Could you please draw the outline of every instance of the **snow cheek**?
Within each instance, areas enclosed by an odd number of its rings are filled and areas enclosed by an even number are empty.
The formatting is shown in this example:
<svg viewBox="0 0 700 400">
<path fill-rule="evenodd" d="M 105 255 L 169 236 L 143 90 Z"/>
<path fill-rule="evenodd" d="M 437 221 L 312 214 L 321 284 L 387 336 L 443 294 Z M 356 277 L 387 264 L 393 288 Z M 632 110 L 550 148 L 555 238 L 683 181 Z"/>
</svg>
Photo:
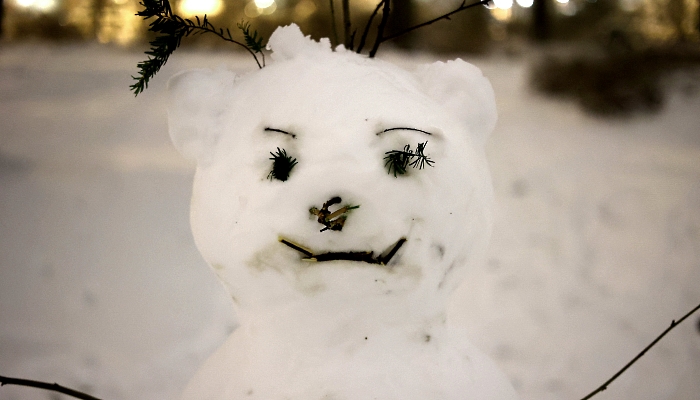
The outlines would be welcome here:
<svg viewBox="0 0 700 400">
<path fill-rule="evenodd" d="M 225 113 L 222 104 L 226 104 L 226 98 L 231 95 L 234 90 L 234 83 L 236 76 L 233 72 L 225 70 L 210 70 L 201 69 L 182 72 L 172 77 L 168 83 L 169 96 L 168 101 L 168 118 L 169 132 L 173 143 L 185 157 L 196 160 L 200 163 L 207 163 L 216 152 L 220 135 L 220 120 Z"/>
</svg>

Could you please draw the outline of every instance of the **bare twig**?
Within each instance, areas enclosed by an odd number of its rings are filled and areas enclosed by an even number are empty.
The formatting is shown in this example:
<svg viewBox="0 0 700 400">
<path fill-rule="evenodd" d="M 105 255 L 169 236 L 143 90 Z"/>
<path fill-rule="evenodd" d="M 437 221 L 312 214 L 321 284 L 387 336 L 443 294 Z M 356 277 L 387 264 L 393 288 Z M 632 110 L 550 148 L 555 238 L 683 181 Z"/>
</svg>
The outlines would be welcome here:
<svg viewBox="0 0 700 400">
<path fill-rule="evenodd" d="M 664 331 L 634 358 L 607 381 L 595 390 L 580 400 L 587 400 L 589 399 L 598 393 L 606 390 L 609 385 L 637 361 L 669 332 L 698 310 L 700 308 L 700 304 L 697 306 L 677 321 L 673 320 L 668 328 Z"/>
<path fill-rule="evenodd" d="M 383 37 L 383 33 L 389 18 L 390 12 L 390 0 L 385 0 L 383 5 L 382 14 L 382 18 L 378 28 L 377 36 L 374 45 L 369 54 L 370 59 L 375 56 L 380 44 L 384 41 Z"/>
<path fill-rule="evenodd" d="M 354 51 L 354 43 L 357 32 L 357 29 L 354 29 L 350 37 L 350 44 L 348 48 L 347 49 L 351 51 Z"/>
<path fill-rule="evenodd" d="M 481 0 L 477 2 L 470 4 L 466 4 L 466 0 L 464 0 L 459 7 L 454 10 L 443 15 L 433 19 L 417 25 L 410 27 L 404 30 L 382 38 L 380 39 L 379 43 L 394 39 L 412 31 L 423 27 L 431 24 L 440 20 L 445 19 L 450 20 L 450 16 L 461 11 L 477 6 L 482 5 L 486 5 L 492 2 L 492 0 Z M 378 43 L 374 45 L 378 47 Z"/>
<path fill-rule="evenodd" d="M 344 36 L 345 47 L 350 50 L 353 46 L 353 38 L 351 35 L 351 22 L 350 11 L 349 0 L 342 0 L 343 14 Z"/>
<path fill-rule="evenodd" d="M 358 206 L 351 206 L 347 205 L 334 212 L 329 211 L 329 207 L 338 204 L 343 200 L 337 196 L 324 203 L 321 209 L 313 207 L 309 210 L 311 214 L 318 216 L 318 222 L 326 226 L 319 232 L 323 232 L 327 230 L 337 231 L 341 231 L 347 218 L 346 212 L 360 207 Z"/>
<path fill-rule="evenodd" d="M 333 36 L 334 38 L 334 42 L 336 45 L 339 44 L 337 28 L 335 14 L 334 0 L 329 0 L 331 19 L 331 23 Z"/>
<path fill-rule="evenodd" d="M 55 383 L 49 383 L 31 380 L 15 378 L 0 376 L 0 386 L 9 385 L 15 385 L 38 388 L 65 394 L 72 397 L 85 400 L 101 400 L 85 393 L 61 386 Z"/>
<path fill-rule="evenodd" d="M 402 130 L 420 132 L 428 135 L 432 135 L 432 133 L 419 129 L 415 128 L 405 127 L 393 127 L 395 128 L 391 128 L 385 129 L 377 133 L 376 134 L 376 135 L 380 135 L 383 133 L 398 130 Z"/>
<path fill-rule="evenodd" d="M 362 50 L 364 46 L 371 27 L 372 22 L 374 18 L 383 4 L 386 0 L 381 0 L 377 5 L 367 22 L 357 50 L 358 55 Z"/>
<path fill-rule="evenodd" d="M 407 240 L 405 237 L 400 238 L 397 242 L 387 248 L 384 252 L 377 256 L 371 251 L 328 252 L 324 253 L 315 253 L 304 247 L 287 239 L 279 237 L 279 241 L 289 247 L 303 254 L 306 257 L 302 257 L 302 261 L 317 262 L 338 261 L 342 260 L 347 261 L 353 261 L 364 262 L 370 264 L 387 265 Z"/>
</svg>

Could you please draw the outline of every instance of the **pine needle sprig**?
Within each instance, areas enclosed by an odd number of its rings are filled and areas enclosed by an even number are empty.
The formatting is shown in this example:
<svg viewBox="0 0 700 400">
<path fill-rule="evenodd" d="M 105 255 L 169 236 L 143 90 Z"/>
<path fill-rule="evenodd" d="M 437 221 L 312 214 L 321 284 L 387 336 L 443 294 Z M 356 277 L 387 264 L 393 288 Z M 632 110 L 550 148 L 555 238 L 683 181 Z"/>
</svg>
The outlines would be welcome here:
<svg viewBox="0 0 700 400">
<path fill-rule="evenodd" d="M 289 177 L 291 171 L 298 163 L 296 159 L 288 155 L 287 154 L 285 149 L 281 149 L 278 147 L 276 153 L 269 152 L 273 156 L 269 159 L 273 161 L 273 165 L 271 171 L 268 175 L 268 179 L 272 180 L 274 179 L 282 181 L 286 181 Z"/>
<path fill-rule="evenodd" d="M 264 48 L 263 41 L 264 40 L 262 36 L 258 36 L 258 31 L 253 31 L 252 35 L 250 32 L 251 26 L 250 22 L 242 21 L 236 25 L 242 31 L 247 46 L 252 50 L 257 53 L 261 53 Z"/>
<path fill-rule="evenodd" d="M 262 59 L 262 65 L 265 66 L 265 57 L 263 51 L 265 45 L 263 43 L 264 37 L 263 39 L 262 35 L 259 36 L 257 31 L 250 32 L 251 26 L 249 22 L 242 21 L 236 25 L 243 34 L 245 42 L 248 48 L 257 54 L 260 54 Z"/>
<path fill-rule="evenodd" d="M 138 76 L 131 77 L 137 81 L 129 87 L 137 95 L 147 88 L 150 79 L 155 76 L 160 69 L 167 61 L 169 57 L 180 45 L 183 38 L 199 34 L 210 33 L 215 35 L 226 41 L 243 47 L 251 54 L 260 68 L 264 67 L 264 56 L 261 51 L 263 37 L 258 37 L 256 31 L 254 36 L 257 50 L 253 49 L 245 44 L 234 39 L 229 29 L 216 28 L 208 19 L 206 15 L 200 19 L 197 15 L 194 20 L 183 18 L 173 12 L 169 0 L 142 0 L 141 5 L 143 9 L 136 14 L 146 20 L 156 18 L 149 24 L 149 30 L 158 34 L 154 40 L 150 42 L 151 49 L 145 52 L 148 59 L 137 64 L 139 71 Z M 263 56 L 261 64 L 255 53 L 259 53 Z"/>
<path fill-rule="evenodd" d="M 418 143 L 415 153 L 409 145 L 404 146 L 403 150 L 392 150 L 385 153 L 385 166 L 388 170 L 389 175 L 393 173 L 394 177 L 406 174 L 409 167 L 423 169 L 427 163 L 431 168 L 435 162 L 425 155 L 424 151 L 428 141 L 422 143 Z"/>
</svg>

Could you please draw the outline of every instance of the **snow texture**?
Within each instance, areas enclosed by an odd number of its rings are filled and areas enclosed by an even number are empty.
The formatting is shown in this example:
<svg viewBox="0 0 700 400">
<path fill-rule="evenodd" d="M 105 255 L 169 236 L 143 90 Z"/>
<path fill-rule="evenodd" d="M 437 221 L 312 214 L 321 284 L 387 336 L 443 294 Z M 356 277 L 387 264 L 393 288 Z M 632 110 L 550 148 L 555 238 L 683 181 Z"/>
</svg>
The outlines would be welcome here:
<svg viewBox="0 0 700 400">
<path fill-rule="evenodd" d="M 221 70 L 197 70 L 181 73 L 170 81 L 169 131 L 176 146 L 198 162 L 191 205 L 191 222 L 196 245 L 230 294 L 241 325 L 205 364 L 185 391 L 184 399 L 291 399 L 296 400 L 329 399 L 516 399 L 515 390 L 493 363 L 450 326 L 446 313 L 448 297 L 461 282 L 466 270 L 482 266 L 491 229 L 492 188 L 482 143 L 497 119 L 491 86 L 477 68 L 461 60 L 433 64 L 412 74 L 386 62 L 342 50 L 333 53 L 328 46 L 304 37 L 296 25 L 275 30 L 269 45 L 275 61 L 261 70 L 240 76 Z M 396 176 L 385 167 L 385 153 L 426 142 L 425 153 L 434 163 Z M 327 229 L 309 209 L 337 210 L 346 205 L 360 207 L 346 212 L 341 230 Z M 298 161 L 286 180 L 269 176 L 275 149 L 282 149 Z M 341 259 L 323 260 L 316 254 L 368 252 L 377 258 L 401 246 L 386 263 Z M 282 243 L 281 239 L 311 250 L 312 256 Z M 323 205 L 336 197 L 339 204 Z"/>
<path fill-rule="evenodd" d="M 193 166 L 183 160 L 168 139 L 165 82 L 178 70 L 225 65 L 240 75 L 258 68 L 249 55 L 180 50 L 137 99 L 128 90 L 136 63 L 143 59 L 142 49 L 124 51 L 107 47 L 27 44 L 10 46 L 0 46 L 0 369 L 0 374 L 50 381 L 85 390 L 105 400 L 176 400 L 198 367 L 223 342 L 237 324 L 231 313 L 231 301 L 194 246 L 188 219 Z M 524 58 L 493 57 L 468 60 L 480 68 L 493 84 L 500 119 L 486 146 L 495 194 L 494 229 L 485 267 L 466 270 L 466 283 L 455 292 L 449 308 L 450 321 L 504 369 L 523 400 L 579 399 L 612 375 L 675 319 L 697 304 L 700 298 L 700 110 L 700 73 L 677 74 L 664 82 L 671 95 L 663 113 L 622 120 L 603 120 L 583 114 L 575 105 L 534 95 L 527 88 L 529 50 Z M 595 400 L 695 400 L 700 390 L 700 338 L 696 316 L 675 329 Z M 0 389 L 0 400 L 68 399 L 35 389 L 5 386 Z M 383 50 L 378 55 L 408 69 L 435 61 L 436 57 L 390 53 Z"/>
</svg>

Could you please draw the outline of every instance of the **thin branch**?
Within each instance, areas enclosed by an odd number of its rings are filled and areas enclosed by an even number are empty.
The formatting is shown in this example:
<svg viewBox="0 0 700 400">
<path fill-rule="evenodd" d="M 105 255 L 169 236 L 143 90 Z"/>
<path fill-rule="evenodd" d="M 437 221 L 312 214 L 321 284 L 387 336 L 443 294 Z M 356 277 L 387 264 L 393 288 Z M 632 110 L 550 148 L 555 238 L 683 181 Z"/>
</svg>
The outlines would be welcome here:
<svg viewBox="0 0 700 400">
<path fill-rule="evenodd" d="M 329 0 L 330 7 L 331 19 L 332 31 L 334 39 L 334 42 L 336 45 L 339 44 L 337 28 L 335 14 L 334 0 Z"/>
<path fill-rule="evenodd" d="M 61 393 L 76 398 L 86 400 L 101 400 L 85 393 L 61 386 L 55 383 L 49 383 L 31 380 L 15 378 L 0 376 L 0 386 L 9 385 L 14 385 L 37 388 Z"/>
<path fill-rule="evenodd" d="M 142 17 L 146 20 L 156 19 L 149 24 L 149 30 L 158 35 L 150 42 L 151 48 L 146 53 L 148 59 L 137 64 L 139 71 L 138 76 L 131 76 L 137 81 L 130 86 L 136 96 L 148 87 L 149 80 L 155 76 L 166 63 L 171 55 L 180 45 L 182 39 L 191 35 L 196 35 L 206 33 L 212 33 L 228 42 L 244 47 L 254 58 L 259 68 L 264 66 L 264 54 L 261 47 L 253 49 L 240 42 L 233 39 L 229 30 L 218 29 L 211 24 L 206 15 L 201 19 L 195 15 L 196 22 L 181 17 L 172 11 L 169 0 L 142 0 L 140 4 L 144 8 L 135 14 Z M 263 38 L 257 38 L 257 31 L 253 36 L 245 38 L 252 40 L 256 45 L 261 42 Z M 263 64 L 261 65 L 255 53 L 261 53 Z"/>
<path fill-rule="evenodd" d="M 230 36 L 230 31 L 228 36 L 224 34 L 223 30 L 217 30 L 205 19 L 206 25 L 201 26 L 194 24 L 189 26 L 190 30 L 194 31 L 198 30 L 203 33 L 205 32 L 213 34 L 228 42 L 236 44 L 246 49 L 254 58 L 259 68 L 262 69 L 263 67 L 257 57 L 255 52 L 249 47 L 245 44 L 235 40 Z M 176 20 L 177 17 L 175 18 L 170 17 L 169 19 Z M 168 19 L 166 16 L 164 19 Z M 184 21 L 190 21 L 185 19 Z M 182 20 L 180 18 L 180 23 Z M 184 36 L 188 36 L 187 34 Z"/>
<path fill-rule="evenodd" d="M 353 38 L 351 35 L 351 29 L 352 31 L 351 22 L 350 11 L 349 0 L 342 0 L 343 14 L 344 33 L 344 37 L 345 47 L 350 50 L 353 46 Z"/>
<path fill-rule="evenodd" d="M 492 2 L 494 0 L 481 0 L 475 3 L 470 4 L 466 5 L 466 0 L 464 0 L 460 6 L 454 10 L 443 15 L 433 19 L 420 24 L 416 25 L 394 34 L 381 38 L 381 42 L 383 42 L 394 39 L 412 31 L 423 27 L 431 24 L 440 20 L 445 19 L 450 20 L 450 16 L 461 11 L 477 6 L 482 5 L 486 5 Z"/>
<path fill-rule="evenodd" d="M 390 10 L 390 0 L 385 0 L 383 5 L 382 14 L 382 18 L 378 28 L 377 36 L 374 45 L 369 54 L 369 57 L 372 58 L 375 56 L 380 44 L 384 41 L 383 38 L 383 33 L 389 18 Z"/>
<path fill-rule="evenodd" d="M 589 399 L 598 393 L 606 390 L 609 385 L 637 361 L 669 332 L 698 310 L 700 308 L 700 304 L 697 306 L 677 321 L 673 320 L 670 326 L 645 348 L 633 359 L 607 381 L 595 390 L 580 400 L 587 400 Z"/>
<path fill-rule="evenodd" d="M 350 44 L 348 48 L 347 49 L 351 51 L 354 51 L 354 43 L 357 32 L 357 29 L 354 29 L 351 35 L 350 40 Z"/>
<path fill-rule="evenodd" d="M 257 62 L 255 54 L 260 54 L 262 59 L 262 67 L 266 66 L 265 65 L 265 56 L 263 50 L 264 49 L 263 38 L 262 36 L 258 36 L 258 33 L 255 29 L 251 35 L 250 29 L 251 27 L 249 22 L 242 21 L 236 25 L 241 31 L 243 33 L 247 50 L 252 53 Z M 229 39 L 232 39 L 232 37 L 229 29 L 226 30 Z M 221 28 L 220 31 L 223 35 L 223 31 Z M 214 28 L 212 24 L 208 24 L 213 28 Z M 260 63 L 257 64 L 260 66 Z"/>
<path fill-rule="evenodd" d="M 381 8 L 383 4 L 386 0 L 381 0 L 377 5 L 367 22 L 356 53 L 360 54 L 364 46 L 372 24 L 373 20 L 378 13 L 379 9 Z"/>
</svg>

